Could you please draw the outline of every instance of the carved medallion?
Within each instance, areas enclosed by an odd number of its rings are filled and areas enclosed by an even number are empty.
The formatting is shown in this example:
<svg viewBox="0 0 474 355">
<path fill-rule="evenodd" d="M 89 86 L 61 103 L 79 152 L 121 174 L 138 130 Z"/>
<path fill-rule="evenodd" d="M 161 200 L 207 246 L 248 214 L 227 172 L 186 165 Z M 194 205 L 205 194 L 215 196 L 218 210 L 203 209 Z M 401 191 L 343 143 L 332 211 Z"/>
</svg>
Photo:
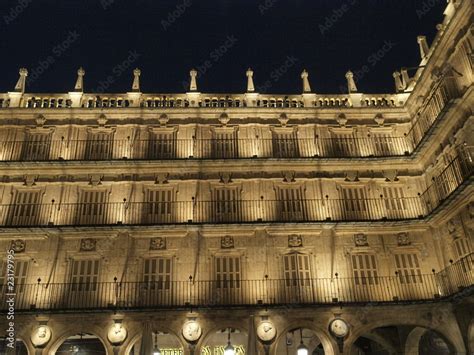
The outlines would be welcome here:
<svg viewBox="0 0 474 355">
<path fill-rule="evenodd" d="M 303 241 L 302 236 L 298 235 L 291 235 L 289 236 L 288 237 L 288 247 L 292 248 L 299 247 L 303 247 Z"/>
<path fill-rule="evenodd" d="M 407 246 L 411 244 L 408 233 L 404 232 L 397 234 L 397 238 L 398 246 Z"/>
<path fill-rule="evenodd" d="M 17 240 L 13 240 L 11 243 L 10 248 L 12 250 L 16 253 L 21 253 L 25 251 L 26 247 L 26 243 L 24 240 L 18 239 Z"/>
<path fill-rule="evenodd" d="M 355 246 L 360 247 L 364 246 L 368 246 L 368 240 L 367 235 L 360 233 L 354 235 L 354 240 Z"/>
<path fill-rule="evenodd" d="M 234 241 L 233 237 L 229 236 L 223 236 L 225 237 L 221 237 L 221 248 L 224 249 L 229 249 L 234 248 Z"/>
<path fill-rule="evenodd" d="M 162 237 L 158 237 L 150 239 L 150 244 L 149 249 L 152 250 L 165 250 L 166 248 L 166 239 Z"/>
<path fill-rule="evenodd" d="M 84 238 L 86 239 L 81 239 L 80 250 L 81 251 L 95 251 L 96 249 L 96 243 L 97 243 L 96 239 L 90 238 Z"/>
</svg>

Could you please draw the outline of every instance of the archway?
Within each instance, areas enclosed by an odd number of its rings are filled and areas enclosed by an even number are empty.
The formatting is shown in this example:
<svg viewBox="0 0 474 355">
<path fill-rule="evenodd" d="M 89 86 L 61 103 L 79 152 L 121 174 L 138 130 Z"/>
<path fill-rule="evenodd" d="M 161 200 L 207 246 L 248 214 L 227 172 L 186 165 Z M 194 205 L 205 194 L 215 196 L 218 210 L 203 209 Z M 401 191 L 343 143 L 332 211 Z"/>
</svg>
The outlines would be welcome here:
<svg viewBox="0 0 474 355">
<path fill-rule="evenodd" d="M 58 355 L 106 355 L 107 353 L 105 348 L 101 340 L 96 336 L 92 334 L 88 333 L 77 333 L 77 334 L 67 337 L 53 354 Z"/>
<path fill-rule="evenodd" d="M 200 348 L 200 355 L 224 355 L 225 348 L 229 346 L 233 348 L 235 352 L 235 355 L 245 355 L 247 352 L 247 344 L 248 338 L 247 334 L 244 330 L 236 328 L 230 327 L 226 327 L 211 331 L 206 337 L 203 342 Z"/>
<path fill-rule="evenodd" d="M 308 328 L 302 327 L 297 328 L 292 328 L 286 331 L 286 333 L 279 337 L 277 345 L 277 353 L 282 353 L 290 355 L 298 355 L 298 348 L 303 348 L 307 349 L 309 355 L 322 355 L 326 354 L 321 340 L 314 331 Z"/>
<path fill-rule="evenodd" d="M 11 348 L 7 346 L 8 343 L 6 338 L 0 338 L 0 354 L 4 354 L 27 355 L 29 354 L 26 344 L 20 339 L 16 339 L 15 346 L 15 348 Z"/>
<path fill-rule="evenodd" d="M 153 331 L 152 334 L 153 341 L 153 345 L 157 347 L 160 351 L 160 355 L 182 355 L 184 352 L 183 347 L 180 341 L 176 335 L 167 331 Z M 131 347 L 124 353 L 127 355 L 138 355 L 140 351 L 142 337 L 139 334 L 132 342 Z"/>
<path fill-rule="evenodd" d="M 390 355 L 402 353 L 409 355 L 449 355 L 455 353 L 453 346 L 439 333 L 433 330 L 422 327 L 408 326 L 385 326 L 372 329 L 359 335 L 352 345 L 350 355 Z"/>
</svg>

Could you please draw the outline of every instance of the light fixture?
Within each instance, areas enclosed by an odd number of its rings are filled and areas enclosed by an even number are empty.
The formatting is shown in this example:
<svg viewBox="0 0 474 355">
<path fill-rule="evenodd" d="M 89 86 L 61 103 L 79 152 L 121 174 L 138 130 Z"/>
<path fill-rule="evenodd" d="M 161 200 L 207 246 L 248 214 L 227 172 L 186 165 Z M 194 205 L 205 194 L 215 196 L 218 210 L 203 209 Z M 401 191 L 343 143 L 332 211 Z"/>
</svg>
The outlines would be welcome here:
<svg viewBox="0 0 474 355">
<path fill-rule="evenodd" d="M 157 336 L 157 332 L 155 332 L 154 335 L 154 346 L 153 353 L 151 354 L 156 355 L 161 355 L 161 352 L 159 348 L 158 347 Z"/>
<path fill-rule="evenodd" d="M 302 328 L 300 328 L 300 344 L 297 348 L 297 355 L 308 355 L 308 348 L 304 345 L 303 340 L 303 335 Z"/>
<path fill-rule="evenodd" d="M 231 343 L 230 334 L 231 329 L 229 327 L 228 332 L 228 340 L 227 345 L 224 350 L 224 355 L 235 355 L 235 350 Z"/>
</svg>

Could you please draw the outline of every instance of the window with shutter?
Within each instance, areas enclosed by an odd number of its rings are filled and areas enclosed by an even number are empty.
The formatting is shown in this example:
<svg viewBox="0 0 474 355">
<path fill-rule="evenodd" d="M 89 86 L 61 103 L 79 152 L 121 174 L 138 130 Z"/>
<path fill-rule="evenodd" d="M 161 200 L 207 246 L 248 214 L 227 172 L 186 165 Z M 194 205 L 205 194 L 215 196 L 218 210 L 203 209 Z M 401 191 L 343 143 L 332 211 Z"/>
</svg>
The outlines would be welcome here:
<svg viewBox="0 0 474 355">
<path fill-rule="evenodd" d="M 277 132 L 273 131 L 272 134 L 273 156 L 277 158 L 295 158 L 299 157 L 299 153 L 297 136 L 296 132 Z"/>
<path fill-rule="evenodd" d="M 353 254 L 351 258 L 352 262 L 353 275 L 356 285 L 374 285 L 378 284 L 378 274 L 375 255 L 369 254 Z"/>
<path fill-rule="evenodd" d="M 148 289 L 165 290 L 170 290 L 171 286 L 172 270 L 171 271 L 172 262 L 171 258 L 165 257 L 160 257 L 156 258 L 144 259 L 143 281 Z"/>
<path fill-rule="evenodd" d="M 309 286 L 311 281 L 310 260 L 309 255 L 295 253 L 283 255 L 284 276 L 285 282 L 287 287 L 298 287 Z"/>
<path fill-rule="evenodd" d="M 415 283 L 423 283 L 421 272 L 418 255 L 414 253 L 407 253 L 405 254 L 395 254 L 395 261 L 396 271 L 400 281 L 402 284 Z"/>
<path fill-rule="evenodd" d="M 409 212 L 409 208 L 407 199 L 405 197 L 403 188 L 398 186 L 391 186 L 393 187 L 384 186 L 382 189 L 383 198 L 385 209 L 386 209 L 387 217 L 398 218 L 406 217 L 406 213 Z"/>
<path fill-rule="evenodd" d="M 49 133 L 27 133 L 22 147 L 21 159 L 29 161 L 36 160 L 48 160 L 50 152 L 51 144 L 51 139 L 52 135 Z"/>
<path fill-rule="evenodd" d="M 150 139 L 148 149 L 148 159 L 172 159 L 176 158 L 176 132 L 150 132 Z"/>
<path fill-rule="evenodd" d="M 13 200 L 13 202 L 10 206 L 9 215 L 9 225 L 33 225 L 38 223 L 40 218 L 42 192 L 38 190 L 34 191 L 17 191 Z"/>
<path fill-rule="evenodd" d="M 25 289 L 25 285 L 27 282 L 29 262 L 28 260 L 15 260 L 14 265 L 14 285 L 15 287 L 14 292 L 19 293 L 23 292 Z M 6 268 L 7 264 L 4 260 L 1 264 L 2 265 L 1 269 L 0 280 L 0 292 L 6 292 L 7 282 L 7 272 Z"/>
<path fill-rule="evenodd" d="M 454 240 L 454 248 L 457 260 L 461 259 L 471 253 L 470 243 L 469 242 L 468 238 L 461 237 L 463 238 L 458 238 Z"/>
<path fill-rule="evenodd" d="M 344 209 L 346 214 L 349 219 L 354 219 L 365 218 L 368 211 L 367 195 L 365 187 L 342 187 L 341 190 L 343 202 Z"/>
<path fill-rule="evenodd" d="M 240 257 L 232 256 L 215 256 L 215 280 L 217 289 L 239 289 L 241 286 L 241 268 Z"/>
<path fill-rule="evenodd" d="M 355 143 L 355 138 L 353 134 L 349 133 L 337 133 L 331 132 L 331 138 L 333 149 L 333 156 L 338 157 L 345 157 L 358 156 Z"/>
<path fill-rule="evenodd" d="M 113 132 L 89 132 L 87 137 L 85 157 L 86 160 L 109 160 L 112 158 L 113 148 Z"/>
<path fill-rule="evenodd" d="M 147 215 L 149 223 L 171 222 L 172 218 L 172 211 L 174 204 L 174 198 L 175 194 L 173 189 L 169 188 L 165 189 L 151 189 L 147 191 Z"/>
<path fill-rule="evenodd" d="M 107 197 L 108 193 L 104 190 L 89 190 L 85 191 L 82 191 L 79 204 L 78 211 L 78 224 L 102 224 L 106 222 L 107 212 Z"/>
<path fill-rule="evenodd" d="M 221 187 L 212 189 L 212 211 L 216 221 L 221 222 L 239 221 L 240 213 L 241 215 L 240 206 L 241 208 L 240 189 L 237 187 L 231 187 L 219 188 Z"/>
<path fill-rule="evenodd" d="M 378 156 L 390 156 L 400 152 L 396 152 L 394 145 L 394 141 L 392 137 L 386 134 L 377 133 L 379 134 L 374 133 L 372 136 L 373 141 L 375 146 L 375 155 Z"/>
<path fill-rule="evenodd" d="M 99 259 L 92 260 L 73 260 L 71 266 L 71 272 L 70 276 L 71 290 L 79 292 L 82 291 L 96 291 L 99 278 Z"/>
<path fill-rule="evenodd" d="M 301 187 L 290 187 L 286 188 L 277 188 L 277 197 L 279 208 L 279 212 L 281 220 L 286 221 L 296 221 L 305 219 L 305 205 L 303 193 Z"/>
<path fill-rule="evenodd" d="M 238 143 L 237 136 L 235 131 L 226 131 L 218 132 L 214 131 L 212 141 L 212 157 L 216 159 L 231 158 L 238 158 Z"/>
</svg>

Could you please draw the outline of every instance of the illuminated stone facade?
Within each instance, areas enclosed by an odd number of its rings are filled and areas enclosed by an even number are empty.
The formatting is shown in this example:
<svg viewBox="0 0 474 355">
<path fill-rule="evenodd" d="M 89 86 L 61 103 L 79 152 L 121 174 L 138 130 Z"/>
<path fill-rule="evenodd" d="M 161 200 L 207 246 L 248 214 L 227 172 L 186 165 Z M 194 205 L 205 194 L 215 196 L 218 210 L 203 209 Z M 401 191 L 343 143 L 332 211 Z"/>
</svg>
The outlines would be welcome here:
<svg viewBox="0 0 474 355">
<path fill-rule="evenodd" d="M 31 355 L 98 348 L 109 354 L 138 354 L 140 342 L 159 346 L 162 354 L 223 354 L 229 339 L 237 354 L 295 354 L 302 342 L 311 354 L 449 354 L 474 353 L 472 310 L 474 204 L 472 180 L 473 128 L 473 69 L 472 4 L 468 1 L 449 1 L 438 33 L 431 46 L 419 36 L 421 59 L 419 69 L 394 73 L 396 94 L 366 94 L 358 92 L 352 73 L 347 73 L 348 94 L 323 95 L 312 92 L 308 72 L 302 72 L 302 95 L 265 95 L 255 92 L 252 69 L 246 72 L 247 92 L 242 94 L 200 94 L 195 70 L 190 73 L 190 91 L 182 94 L 149 94 L 140 92 L 140 71 L 135 69 L 131 93 L 91 95 L 84 91 L 85 71 L 80 68 L 74 91 L 63 94 L 34 94 L 25 92 L 26 69 L 22 69 L 14 91 L 0 95 L 0 161 L 1 167 L 0 248 L 15 251 L 15 335 Z M 6 313 L 7 279 L 2 275 L 2 307 Z M 8 328 L 6 314 L 0 321 L 3 330 Z"/>
</svg>

